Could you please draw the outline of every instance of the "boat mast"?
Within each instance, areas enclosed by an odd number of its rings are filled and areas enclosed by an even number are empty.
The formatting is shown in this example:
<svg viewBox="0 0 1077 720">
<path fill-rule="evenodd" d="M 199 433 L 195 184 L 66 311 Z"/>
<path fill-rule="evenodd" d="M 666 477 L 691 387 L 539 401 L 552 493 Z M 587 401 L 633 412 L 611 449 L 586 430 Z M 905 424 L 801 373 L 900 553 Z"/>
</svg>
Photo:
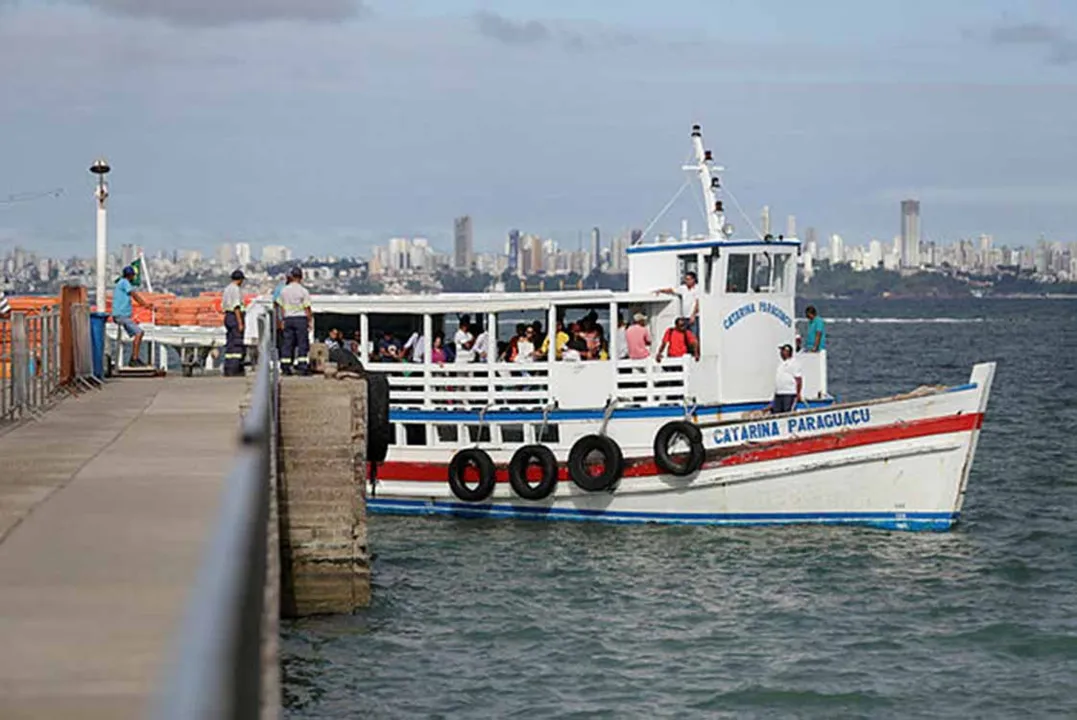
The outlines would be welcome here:
<svg viewBox="0 0 1077 720">
<path fill-rule="evenodd" d="M 686 171 L 692 171 L 696 173 L 701 186 L 705 206 L 708 210 L 706 219 L 709 239 L 725 240 L 725 220 L 723 202 L 716 197 L 721 186 L 719 173 L 723 171 L 723 167 L 715 165 L 713 159 L 711 151 L 704 149 L 701 128 L 699 124 L 693 125 L 691 134 L 695 160 L 695 164 L 683 166 Z"/>
</svg>

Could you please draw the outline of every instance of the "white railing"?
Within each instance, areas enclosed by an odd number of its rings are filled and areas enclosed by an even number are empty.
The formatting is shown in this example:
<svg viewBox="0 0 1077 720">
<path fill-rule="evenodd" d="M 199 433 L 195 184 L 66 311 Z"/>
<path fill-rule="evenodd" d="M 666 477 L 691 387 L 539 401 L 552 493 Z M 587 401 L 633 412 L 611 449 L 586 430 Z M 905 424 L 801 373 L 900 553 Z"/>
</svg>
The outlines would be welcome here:
<svg viewBox="0 0 1077 720">
<path fill-rule="evenodd" d="M 392 405 L 399 407 L 422 407 L 434 409 L 459 409 L 465 407 L 482 407 L 543 408 L 560 401 L 559 388 L 551 384 L 549 363 L 543 362 L 517 363 L 476 363 L 425 364 L 415 363 L 367 363 L 366 370 L 386 374 L 390 384 Z M 619 406 L 632 405 L 640 406 L 682 404 L 690 394 L 687 388 L 690 358 L 676 358 L 657 363 L 653 359 L 606 361 L 582 361 L 590 366 L 603 365 L 615 376 L 615 395 Z"/>
</svg>

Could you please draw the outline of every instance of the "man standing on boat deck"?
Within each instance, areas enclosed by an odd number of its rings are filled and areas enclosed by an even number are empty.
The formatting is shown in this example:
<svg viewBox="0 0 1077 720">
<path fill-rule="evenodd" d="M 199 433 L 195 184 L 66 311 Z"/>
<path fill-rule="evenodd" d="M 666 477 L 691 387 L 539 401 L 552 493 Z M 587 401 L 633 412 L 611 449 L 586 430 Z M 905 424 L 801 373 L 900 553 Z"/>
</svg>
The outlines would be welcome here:
<svg viewBox="0 0 1077 720">
<path fill-rule="evenodd" d="M 826 349 L 826 333 L 824 321 L 818 316 L 815 306 L 809 305 L 805 311 L 805 315 L 809 322 L 806 333 L 806 341 L 804 349 L 807 352 L 818 352 Z"/>
<path fill-rule="evenodd" d="M 236 269 L 231 275 L 231 281 L 222 294 L 222 310 L 224 314 L 224 324 L 226 331 L 226 341 L 224 352 L 223 375 L 228 376 L 243 376 L 244 345 L 244 312 L 241 288 L 245 280 L 245 276 L 242 270 Z"/>
<path fill-rule="evenodd" d="M 698 340 L 699 334 L 699 298 L 700 290 L 696 273 L 692 270 L 685 273 L 682 285 L 677 288 L 667 288 L 657 291 L 663 294 L 675 294 L 679 296 L 681 304 L 681 310 L 680 314 L 688 319 L 688 327 Z"/>
<path fill-rule="evenodd" d="M 277 301 L 283 317 L 283 336 L 280 362 L 282 372 L 288 376 L 295 372 L 302 375 L 308 374 L 309 334 L 313 321 L 310 292 L 302 285 L 302 269 L 296 266 L 289 274 L 290 281 L 281 291 Z"/>
<path fill-rule="evenodd" d="M 472 362 L 474 356 L 472 350 L 474 343 L 474 337 L 470 331 L 470 322 L 468 317 L 466 315 L 460 319 L 458 329 L 455 334 L 453 341 L 455 348 L 455 363 L 467 363 Z"/>
<path fill-rule="evenodd" d="M 798 403 L 802 402 L 803 375 L 799 362 L 796 360 L 792 345 L 786 344 L 779 347 L 781 359 L 776 372 L 774 398 L 771 405 L 771 412 L 776 413 L 787 413 L 795 409 Z"/>
</svg>

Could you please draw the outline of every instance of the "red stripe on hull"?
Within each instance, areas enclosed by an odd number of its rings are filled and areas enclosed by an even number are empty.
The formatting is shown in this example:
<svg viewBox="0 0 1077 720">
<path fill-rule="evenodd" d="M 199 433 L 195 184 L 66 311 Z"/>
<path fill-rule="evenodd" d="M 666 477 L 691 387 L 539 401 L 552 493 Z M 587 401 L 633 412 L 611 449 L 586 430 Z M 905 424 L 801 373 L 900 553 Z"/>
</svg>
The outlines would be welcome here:
<svg viewBox="0 0 1077 720">
<path fill-rule="evenodd" d="M 723 457 L 705 462 L 703 467 L 707 469 L 787 458 L 929 436 L 979 430 L 983 422 L 983 413 L 968 413 L 841 432 L 801 439 L 793 439 L 748 446 Z M 446 482 L 448 463 L 411 461 L 387 461 L 379 465 L 377 474 L 380 479 L 399 481 Z M 626 460 L 623 477 L 643 477 L 663 474 L 651 457 Z M 508 483 L 508 471 L 506 466 L 499 466 L 496 471 L 496 482 Z M 567 466 L 561 463 L 558 473 L 560 481 L 569 480 Z"/>
</svg>

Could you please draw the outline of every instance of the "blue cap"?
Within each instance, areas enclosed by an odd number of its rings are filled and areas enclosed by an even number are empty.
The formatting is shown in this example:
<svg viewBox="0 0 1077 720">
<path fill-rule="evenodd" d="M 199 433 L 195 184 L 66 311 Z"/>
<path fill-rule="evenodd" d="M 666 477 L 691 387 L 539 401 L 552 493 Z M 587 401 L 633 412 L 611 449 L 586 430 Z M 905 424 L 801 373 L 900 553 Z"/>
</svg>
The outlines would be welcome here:
<svg viewBox="0 0 1077 720">
<path fill-rule="evenodd" d="M 134 268 L 129 265 L 123 268 L 122 273 L 124 277 L 130 276 L 134 276 L 136 274 Z"/>
</svg>

